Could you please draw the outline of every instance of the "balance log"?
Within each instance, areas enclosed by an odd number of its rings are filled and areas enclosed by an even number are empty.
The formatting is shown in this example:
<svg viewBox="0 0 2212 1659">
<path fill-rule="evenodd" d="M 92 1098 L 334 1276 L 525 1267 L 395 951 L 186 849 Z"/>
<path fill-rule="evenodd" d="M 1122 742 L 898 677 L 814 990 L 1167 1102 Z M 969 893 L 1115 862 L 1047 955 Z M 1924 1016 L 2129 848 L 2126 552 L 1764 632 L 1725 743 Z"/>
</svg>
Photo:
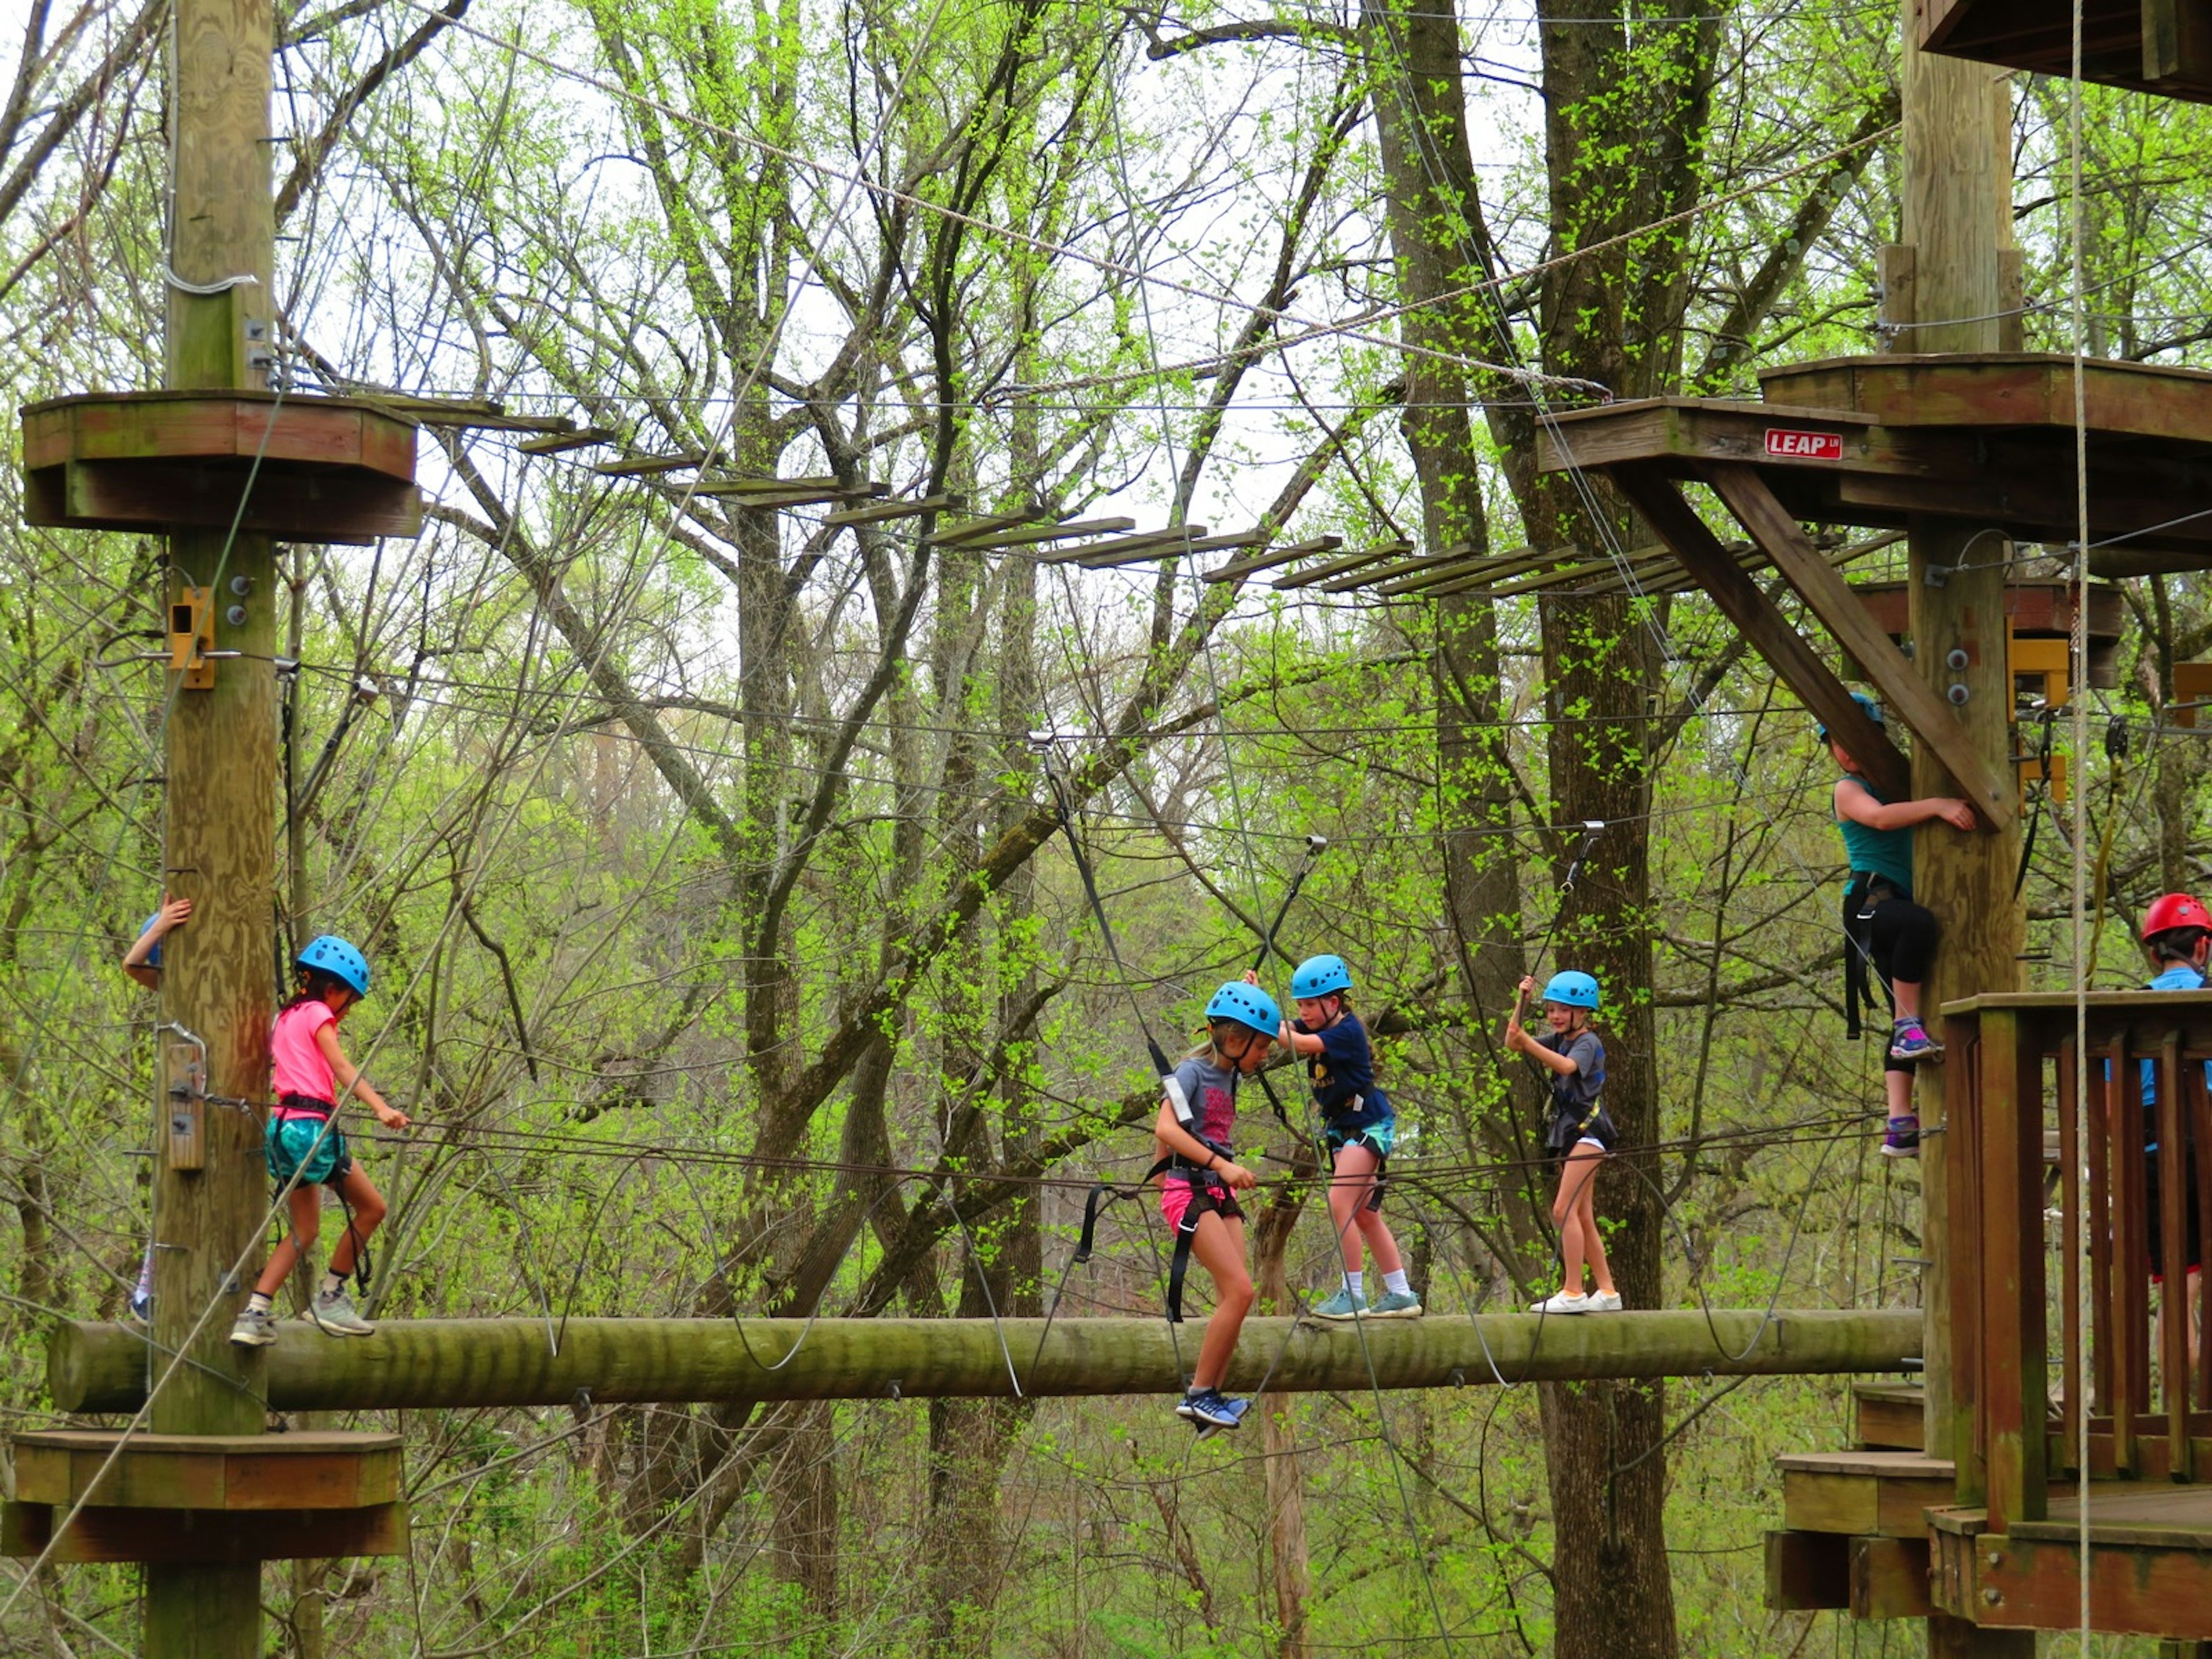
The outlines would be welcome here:
<svg viewBox="0 0 2212 1659">
<path fill-rule="evenodd" d="M 1144 1395 L 1179 1390 L 1200 1348 L 1201 1322 L 1173 1329 L 1161 1318 L 1071 1319 L 952 1319 L 687 1320 L 613 1318 L 383 1321 L 370 1338 L 330 1338 L 303 1322 L 289 1322 L 255 1366 L 270 1408 L 287 1411 L 559 1406 L 587 1394 L 597 1403 Z M 1384 1389 L 1681 1376 L 1788 1375 L 1897 1371 L 1921 1352 L 1923 1323 L 1917 1310 L 1870 1311 L 1651 1311 L 1567 1316 L 1515 1314 L 1318 1324 L 1277 1317 L 1248 1319 L 1225 1385 L 1235 1389 L 1361 1391 Z M 164 1362 L 144 1332 L 103 1323 L 62 1322 L 50 1336 L 47 1378 L 55 1408 L 68 1413 L 135 1412 Z"/>
</svg>

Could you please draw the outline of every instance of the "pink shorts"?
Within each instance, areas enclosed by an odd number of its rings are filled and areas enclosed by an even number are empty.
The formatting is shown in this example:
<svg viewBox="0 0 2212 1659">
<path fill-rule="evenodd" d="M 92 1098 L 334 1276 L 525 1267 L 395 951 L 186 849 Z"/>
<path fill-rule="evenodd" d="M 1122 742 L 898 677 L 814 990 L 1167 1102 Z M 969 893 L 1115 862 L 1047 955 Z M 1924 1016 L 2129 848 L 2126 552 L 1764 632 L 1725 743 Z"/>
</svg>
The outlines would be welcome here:
<svg viewBox="0 0 2212 1659">
<path fill-rule="evenodd" d="M 1161 1200 L 1161 1212 L 1170 1229 L 1180 1230 L 1196 1191 L 1189 1182 L 1170 1175 L 1164 1180 Z M 1224 1188 L 1214 1205 L 1215 1212 L 1225 1218 L 1242 1219 L 1243 1214 L 1235 1200 Z"/>
</svg>

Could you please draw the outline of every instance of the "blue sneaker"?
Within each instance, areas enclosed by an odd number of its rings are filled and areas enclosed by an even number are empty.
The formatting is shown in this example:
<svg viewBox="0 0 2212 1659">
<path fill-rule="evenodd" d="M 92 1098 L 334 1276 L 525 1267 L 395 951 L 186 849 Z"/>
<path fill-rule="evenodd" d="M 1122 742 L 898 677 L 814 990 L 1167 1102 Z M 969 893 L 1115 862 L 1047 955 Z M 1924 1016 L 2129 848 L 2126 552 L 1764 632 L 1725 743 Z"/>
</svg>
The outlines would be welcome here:
<svg viewBox="0 0 2212 1659">
<path fill-rule="evenodd" d="M 1895 1021 L 1887 1053 L 1891 1059 L 1913 1062 L 1940 1056 L 1943 1051 L 1942 1044 L 1931 1038 L 1917 1018 Z"/>
<path fill-rule="evenodd" d="M 1907 1115 L 1888 1120 L 1884 1143 L 1881 1150 L 1883 1156 L 1895 1158 L 1917 1158 L 1919 1147 L 1919 1126 L 1917 1115 Z"/>
<path fill-rule="evenodd" d="M 1249 1401 L 1227 1398 L 1216 1389 L 1209 1389 L 1195 1394 L 1187 1394 L 1176 1407 L 1177 1414 L 1194 1423 L 1199 1430 L 1201 1439 L 1216 1431 L 1237 1429 L 1249 1404 Z"/>
<path fill-rule="evenodd" d="M 1413 1318 L 1421 1316 L 1425 1310 L 1418 1297 L 1410 1291 L 1401 1292 L 1387 1291 L 1371 1304 L 1368 1310 L 1370 1316 L 1376 1318 Z"/>
<path fill-rule="evenodd" d="M 1368 1313 L 1370 1310 L 1364 1295 L 1353 1292 L 1347 1287 L 1340 1287 L 1333 1296 L 1310 1309 L 1309 1312 L 1316 1318 L 1332 1321 L 1349 1321 Z"/>
</svg>

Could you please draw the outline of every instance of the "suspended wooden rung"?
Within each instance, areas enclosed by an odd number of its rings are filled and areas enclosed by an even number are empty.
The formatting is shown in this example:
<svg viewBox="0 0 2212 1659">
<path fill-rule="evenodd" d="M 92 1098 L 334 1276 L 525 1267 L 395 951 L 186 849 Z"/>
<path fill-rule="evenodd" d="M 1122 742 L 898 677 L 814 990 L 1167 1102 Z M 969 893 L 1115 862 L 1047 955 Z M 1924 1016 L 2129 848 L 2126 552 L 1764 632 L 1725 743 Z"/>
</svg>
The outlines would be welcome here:
<svg viewBox="0 0 2212 1659">
<path fill-rule="evenodd" d="M 1075 561 L 1088 568 L 1101 569 L 1166 558 L 1262 545 L 1269 539 L 1268 532 L 1260 528 L 1219 536 L 1204 536 L 1204 526 L 1189 526 L 1186 531 L 1162 533 L 1149 548 L 1111 544 L 1096 550 L 1088 550 Z"/>
<path fill-rule="evenodd" d="M 591 427 L 583 428 L 553 432 L 543 436 L 525 440 L 515 446 L 519 453 L 539 455 L 553 454 L 611 441 L 617 434 L 611 428 Z"/>
<path fill-rule="evenodd" d="M 2081 67 L 2084 81 L 2192 101 L 2212 101 L 2212 9 L 2201 0 L 2081 0 Z M 1916 9 L 1917 43 L 1927 51 L 2065 78 L 2072 74 L 2075 0 L 1923 0 Z"/>
<path fill-rule="evenodd" d="M 1342 545 L 1342 536 L 1326 534 L 1244 559 L 1234 561 L 1203 574 L 1202 579 L 1209 583 L 1233 580 L 1255 573 L 1279 567 L 1312 555 L 1333 552 Z"/>
<path fill-rule="evenodd" d="M 957 512 L 965 510 L 966 498 L 959 494 L 946 493 L 901 501 L 890 501 L 842 510 L 824 515 L 821 522 L 824 526 L 834 527 L 873 524 L 945 511 Z"/>
<path fill-rule="evenodd" d="M 1194 525 L 1117 538 L 1087 546 L 1060 550 L 1036 556 L 1038 564 L 1080 563 L 1091 568 L 1168 556 L 1170 551 L 1179 550 L 1187 540 L 1205 537 L 1208 526 Z"/>
<path fill-rule="evenodd" d="M 1378 544 L 1356 553 L 1331 560 L 1290 575 L 1276 579 L 1271 585 L 1278 591 L 1286 591 L 1310 586 L 1360 568 L 1396 558 L 1412 550 L 1413 544 L 1401 539 Z"/>
<path fill-rule="evenodd" d="M 1096 520 L 1066 521 L 1056 524 L 963 539 L 959 545 L 969 550 L 999 550 L 1134 529 L 1135 520 L 1126 517 L 1110 517 Z"/>
<path fill-rule="evenodd" d="M 574 422 L 565 416 L 534 416 L 508 412 L 496 399 L 455 398 L 390 394 L 364 393 L 360 398 L 399 416 L 423 425 L 555 434 L 567 433 L 573 428 Z"/>
<path fill-rule="evenodd" d="M 1024 510 L 986 515 L 939 530 L 926 539 L 929 544 L 939 547 L 960 546 L 988 537 L 995 532 L 1053 520 L 1054 515 L 1041 507 Z"/>
<path fill-rule="evenodd" d="M 1407 559 L 1391 561 L 1320 583 L 1322 592 L 1352 592 L 1443 567 L 1463 565 L 1477 556 L 1471 544 L 1461 543 L 1442 550 Z M 1378 593 L 1392 592 L 1391 586 L 1377 587 Z"/>
<path fill-rule="evenodd" d="M 729 500 L 749 508 L 768 509 L 854 501 L 887 494 L 890 485 L 876 482 L 847 488 L 832 480 L 795 479 L 790 480 L 738 479 L 703 481 L 684 490 L 687 495 Z"/>
</svg>

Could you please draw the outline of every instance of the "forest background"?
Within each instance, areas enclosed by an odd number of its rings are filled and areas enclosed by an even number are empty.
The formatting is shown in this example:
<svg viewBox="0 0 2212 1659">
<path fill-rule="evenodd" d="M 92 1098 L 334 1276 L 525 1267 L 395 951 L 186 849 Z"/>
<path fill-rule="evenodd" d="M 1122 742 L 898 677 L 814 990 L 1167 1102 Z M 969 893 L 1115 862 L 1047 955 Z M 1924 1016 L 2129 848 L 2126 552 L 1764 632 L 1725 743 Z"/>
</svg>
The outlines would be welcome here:
<svg viewBox="0 0 2212 1659">
<path fill-rule="evenodd" d="M 609 430 L 605 447 L 533 456 L 508 432 L 432 423 L 422 446 L 431 520 L 416 542 L 290 549 L 282 931 L 357 939 L 378 975 L 348 1046 L 418 1128 L 355 1142 L 393 1206 L 370 1299 L 375 1316 L 1152 1313 L 1164 1244 L 1149 1205 L 1114 1206 L 1093 1266 L 1067 1261 L 1084 1189 L 1142 1170 L 1154 1106 L 1140 1023 L 1178 1042 L 1212 986 L 1248 963 L 1311 833 L 1328 837 L 1281 943 L 1348 957 L 1406 1127 L 1390 1212 L 1434 1318 L 1515 1307 L 1555 1284 L 1534 1087 L 1496 1042 L 1521 972 L 1595 971 L 1626 1142 L 1600 1197 L 1632 1305 L 1886 1306 L 1914 1300 L 1917 1169 L 1875 1157 L 1880 1059 L 1843 1039 L 1829 766 L 1804 717 L 1700 598 L 1650 593 L 1634 520 L 1588 479 L 1533 474 L 1543 422 L 1595 392 L 1753 394 L 1759 365 L 1875 349 L 1875 250 L 1897 234 L 1894 5 L 1561 0 L 1455 14 L 1410 0 L 1167 11 L 1056 0 L 894 8 L 787 0 L 347 0 L 277 8 L 278 374 L 291 390 L 475 398 Z M 1836 1650 L 1835 1623 L 1762 1611 L 1758 1534 L 1776 1512 L 1771 1455 L 1844 1432 L 1840 1383 L 1703 1382 L 1291 1400 L 1250 1432 L 1194 1450 L 1163 1399 L 409 1415 L 410 1560 L 270 1570 L 264 1586 L 286 1653 L 404 1655 L 1475 1653 L 1636 1656 Z M 153 1006 L 112 965 L 162 890 L 158 543 L 19 528 L 13 468 L 0 520 L 0 1416 L 41 1425 L 40 1328 L 52 1316 L 119 1317 L 147 1228 Z M 159 381 L 164 0 L 16 0 L 21 42 L 0 118 L 0 313 L 9 400 Z M 1558 556 L 1583 575 L 1546 588 L 1385 600 L 1198 580 L 1206 556 L 1100 574 L 929 542 L 958 512 L 842 528 L 595 462 L 711 450 L 733 475 L 823 476 L 1007 509 Z M 2199 581 L 2130 581 L 2118 689 L 2097 695 L 2097 751 L 2072 757 L 2108 867 L 2095 981 L 2133 983 L 2129 927 L 2150 895 L 2203 879 L 2199 737 L 2167 715 L 2172 667 L 2212 644 Z M 2089 91 L 2084 162 L 2090 349 L 2172 363 L 2204 356 L 2205 118 L 2183 105 Z M 2031 348 L 2067 344 L 2063 88 L 2023 80 L 2012 102 Z M 76 1568 L 40 1576 L 0 1626 L 10 1655 L 133 1650 L 135 1580 Z M 1272 1182 L 1261 1253 L 1274 1304 L 1334 1283 L 1329 1233 L 1285 1134 L 1251 1101 L 1243 1138 Z M 2038 982 L 2067 983 L 2070 822 L 2047 804 L 2026 889 Z M 1091 923 L 1029 732 L 1050 727 L 1123 960 Z"/>
</svg>

